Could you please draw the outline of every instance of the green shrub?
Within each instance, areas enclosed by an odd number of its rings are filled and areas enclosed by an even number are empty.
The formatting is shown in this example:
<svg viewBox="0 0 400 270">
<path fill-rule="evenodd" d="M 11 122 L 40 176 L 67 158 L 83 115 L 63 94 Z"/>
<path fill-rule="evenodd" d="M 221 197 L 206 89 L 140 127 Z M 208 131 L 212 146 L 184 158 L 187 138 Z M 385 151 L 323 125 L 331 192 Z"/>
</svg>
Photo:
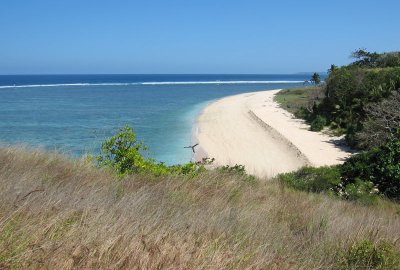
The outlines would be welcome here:
<svg viewBox="0 0 400 270">
<path fill-rule="evenodd" d="M 225 172 L 237 174 L 242 176 L 247 174 L 246 173 L 245 167 L 244 165 L 240 165 L 236 164 L 237 165 L 231 166 L 227 165 L 219 167 L 218 168 L 219 171 Z"/>
<path fill-rule="evenodd" d="M 341 188 L 339 192 L 338 193 L 341 197 L 346 199 L 360 202 L 364 204 L 371 204 L 375 203 L 378 197 L 379 190 L 378 192 L 378 190 L 372 182 L 367 181 L 363 181 L 359 179 L 356 179 L 356 181 L 347 185 L 342 189 Z"/>
<path fill-rule="evenodd" d="M 357 242 L 339 256 L 338 265 L 340 269 L 394 269 L 392 270 L 398 269 L 400 260 L 399 253 L 395 246 L 391 243 L 382 241 L 377 244 L 375 244 L 368 240 L 366 240 L 361 242 Z"/>
<path fill-rule="evenodd" d="M 375 102 L 378 102 L 389 97 L 393 91 L 400 88 L 400 67 L 376 68 L 363 68 L 356 66 L 347 66 L 338 68 L 331 72 L 326 80 L 326 90 L 325 97 L 317 106 L 313 111 L 313 117 L 321 115 L 327 118 L 327 122 L 334 122 L 340 128 L 346 129 L 346 139 L 351 146 L 357 146 L 357 140 L 353 135 L 363 129 L 362 123 L 365 119 L 365 105 Z"/>
<path fill-rule="evenodd" d="M 116 134 L 102 143 L 101 150 L 101 155 L 97 156 L 98 165 L 114 168 L 120 175 L 133 173 L 137 173 L 145 169 L 148 163 L 143 156 L 141 152 L 147 149 L 144 144 L 136 140 L 136 136 L 132 128 L 126 126 L 119 129 Z"/>
<path fill-rule="evenodd" d="M 112 169 L 117 172 L 118 175 L 123 176 L 128 174 L 141 173 L 150 173 L 157 176 L 162 175 L 187 175 L 192 176 L 197 174 L 205 169 L 203 164 L 190 163 L 179 165 L 168 166 L 163 163 L 158 163 L 153 159 L 144 157 L 143 152 L 147 150 L 147 148 L 143 143 L 136 140 L 136 136 L 132 128 L 126 126 L 121 128 L 110 138 L 103 143 L 101 147 L 101 154 L 96 157 L 99 167 L 107 167 Z"/>
<path fill-rule="evenodd" d="M 345 163 L 341 167 L 341 174 L 344 187 L 345 187 L 358 181 L 371 182 L 380 194 L 384 195 L 391 199 L 400 200 L 400 132 L 398 132 L 388 143 L 383 146 L 367 151 L 362 152 L 347 159 Z"/>
<path fill-rule="evenodd" d="M 336 166 L 327 166 L 315 168 L 316 167 L 304 167 L 295 172 L 280 174 L 278 176 L 278 180 L 286 186 L 299 190 L 318 193 L 323 192 L 334 195 L 347 200 L 351 200 L 363 203 L 364 204 L 374 204 L 378 198 L 378 191 L 374 183 L 366 181 L 362 181 L 358 179 L 351 183 L 345 185 L 342 181 L 341 174 L 341 165 Z"/>
<path fill-rule="evenodd" d="M 327 122 L 326 118 L 320 115 L 317 115 L 315 119 L 311 122 L 310 130 L 313 131 L 321 131 L 327 123 Z"/>
<path fill-rule="evenodd" d="M 362 145 L 358 144 L 360 139 L 355 135 L 364 129 L 364 121 L 367 120 L 365 110 L 369 104 L 376 103 L 389 98 L 394 91 L 400 89 L 400 52 L 382 53 L 371 53 L 360 48 L 352 54 L 357 59 L 354 63 L 339 68 L 333 65 L 329 71 L 323 87 L 319 87 L 319 92 L 308 92 L 308 99 L 301 98 L 297 98 L 288 91 L 283 91 L 277 100 L 284 105 L 290 102 L 290 106 L 289 110 L 297 117 L 302 118 L 311 124 L 311 130 L 315 131 L 319 131 L 326 125 L 334 123 L 331 127 L 340 135 L 345 134 L 347 143 L 351 146 L 361 149 Z M 287 99 L 282 101 L 282 97 Z"/>
<path fill-rule="evenodd" d="M 280 174 L 278 175 L 278 179 L 285 185 L 299 190 L 311 192 L 336 192 L 337 186 L 341 183 L 340 176 L 340 171 L 338 166 L 326 166 L 317 168 L 311 167 L 304 167 L 295 172 Z"/>
<path fill-rule="evenodd" d="M 227 166 L 221 166 L 217 168 L 218 171 L 229 174 L 237 175 L 245 178 L 245 180 L 251 181 L 251 182 L 255 180 L 255 177 L 251 175 L 247 174 L 246 170 L 244 165 L 239 165 L 237 164 L 233 166 L 225 165 Z"/>
<path fill-rule="evenodd" d="M 189 163 L 176 165 L 170 166 L 166 166 L 166 171 L 159 174 L 163 174 L 182 175 L 186 175 L 193 176 L 205 170 L 205 168 L 202 164 L 198 164 L 191 162 Z M 157 167 L 161 164 L 155 164 L 155 167 Z"/>
<path fill-rule="evenodd" d="M 296 118 L 302 119 L 306 119 L 308 118 L 310 114 L 306 109 L 307 108 L 302 107 L 298 109 L 293 113 Z"/>
</svg>

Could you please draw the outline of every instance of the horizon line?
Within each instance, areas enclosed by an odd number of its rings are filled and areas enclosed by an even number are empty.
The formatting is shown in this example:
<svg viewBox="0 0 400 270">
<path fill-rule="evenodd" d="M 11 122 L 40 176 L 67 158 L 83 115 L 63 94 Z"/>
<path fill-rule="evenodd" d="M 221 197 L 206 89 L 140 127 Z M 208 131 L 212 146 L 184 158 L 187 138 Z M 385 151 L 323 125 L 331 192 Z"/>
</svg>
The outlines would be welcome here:
<svg viewBox="0 0 400 270">
<path fill-rule="evenodd" d="M 305 72 L 283 73 L 27 73 L 5 74 L 0 74 L 0 76 L 47 76 L 68 75 L 302 75 L 313 74 L 314 72 L 321 73 L 328 73 L 325 71 L 311 71 L 309 72 Z"/>
</svg>

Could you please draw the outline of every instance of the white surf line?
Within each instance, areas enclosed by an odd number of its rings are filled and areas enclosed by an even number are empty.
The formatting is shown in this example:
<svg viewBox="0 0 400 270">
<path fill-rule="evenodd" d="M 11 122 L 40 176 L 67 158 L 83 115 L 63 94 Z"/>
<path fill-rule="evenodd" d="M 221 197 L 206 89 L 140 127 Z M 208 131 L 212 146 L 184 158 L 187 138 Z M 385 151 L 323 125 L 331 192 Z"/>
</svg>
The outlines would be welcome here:
<svg viewBox="0 0 400 270">
<path fill-rule="evenodd" d="M 10 85 L 0 86 L 0 89 L 15 88 L 24 88 L 45 87 L 54 87 L 77 86 L 119 86 L 142 85 L 195 85 L 210 84 L 214 85 L 223 84 L 290 84 L 301 83 L 304 81 L 179 81 L 175 82 L 146 82 L 116 83 L 76 83 L 54 84 L 42 84 L 20 85 Z"/>
</svg>

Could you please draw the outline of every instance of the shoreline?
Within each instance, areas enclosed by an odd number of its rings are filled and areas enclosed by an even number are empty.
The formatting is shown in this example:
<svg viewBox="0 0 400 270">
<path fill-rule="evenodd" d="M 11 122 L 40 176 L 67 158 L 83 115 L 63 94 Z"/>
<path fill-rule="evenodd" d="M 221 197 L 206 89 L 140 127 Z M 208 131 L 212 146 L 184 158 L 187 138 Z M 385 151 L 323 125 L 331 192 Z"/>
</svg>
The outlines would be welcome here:
<svg viewBox="0 0 400 270">
<path fill-rule="evenodd" d="M 198 136 L 197 136 L 200 131 L 199 123 L 199 119 L 203 112 L 209 105 L 210 105 L 217 101 L 215 100 L 207 103 L 203 108 L 196 116 L 193 122 L 192 126 L 191 141 L 191 145 L 195 145 L 195 144 L 199 143 Z M 195 153 L 193 153 L 191 157 L 191 161 L 195 162 L 199 162 L 202 161 L 203 157 L 208 157 L 208 156 L 207 152 L 203 149 L 201 145 L 199 144 L 196 148 Z"/>
<path fill-rule="evenodd" d="M 313 132 L 308 130 L 308 126 L 303 120 L 295 119 L 293 115 L 282 108 L 273 100 L 274 96 L 281 89 L 252 92 L 225 97 L 209 103 L 198 116 L 195 122 L 193 138 L 193 143 L 200 143 L 193 157 L 196 162 L 206 158 L 215 158 L 214 166 L 233 165 L 237 164 L 244 165 L 249 174 L 255 175 L 261 178 L 270 178 L 280 173 L 293 171 L 304 166 L 318 166 L 340 164 L 352 153 L 349 149 L 340 145 L 343 138 L 329 136 L 320 132 Z"/>
</svg>

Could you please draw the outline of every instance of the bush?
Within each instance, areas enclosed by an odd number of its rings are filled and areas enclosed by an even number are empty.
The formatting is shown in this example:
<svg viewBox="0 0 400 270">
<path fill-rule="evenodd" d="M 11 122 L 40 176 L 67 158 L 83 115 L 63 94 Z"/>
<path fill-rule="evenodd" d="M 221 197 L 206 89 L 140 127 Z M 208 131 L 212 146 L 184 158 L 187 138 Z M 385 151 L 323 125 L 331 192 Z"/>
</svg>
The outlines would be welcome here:
<svg viewBox="0 0 400 270">
<path fill-rule="evenodd" d="M 255 177 L 251 175 L 247 174 L 246 170 L 244 165 L 239 165 L 237 164 L 233 166 L 225 165 L 227 166 L 221 166 L 217 168 L 218 171 L 229 174 L 236 175 L 243 177 L 245 178 L 243 179 L 250 181 L 250 182 L 255 181 Z"/>
<path fill-rule="evenodd" d="M 368 151 L 365 151 L 351 157 L 342 165 L 341 170 L 342 179 L 344 187 L 354 184 L 358 181 L 371 182 L 378 191 L 379 193 L 384 195 L 391 199 L 400 200 L 400 132 L 398 131 L 396 135 L 385 145 L 380 147 L 374 148 Z"/>
<path fill-rule="evenodd" d="M 187 163 L 188 164 L 168 166 L 163 163 L 158 163 L 153 159 L 144 157 L 142 153 L 148 149 L 143 143 L 136 140 L 136 136 L 132 128 L 126 126 L 121 128 L 110 138 L 103 143 L 101 147 L 101 154 L 96 157 L 100 167 L 107 167 L 117 172 L 118 175 L 123 176 L 128 174 L 141 173 L 150 173 L 154 175 L 187 175 L 192 176 L 197 174 L 205 169 L 203 164 Z"/>
<path fill-rule="evenodd" d="M 346 129 L 347 141 L 352 146 L 357 146 L 357 140 L 354 136 L 355 133 L 361 131 L 363 127 L 362 123 L 365 119 L 365 105 L 375 102 L 378 102 L 389 97 L 393 91 L 400 88 L 400 67 L 382 68 L 363 68 L 356 66 L 345 66 L 347 67 L 338 68 L 331 72 L 326 80 L 326 90 L 325 97 L 322 101 L 313 111 L 314 119 L 318 114 L 326 117 L 328 122 L 334 122 L 340 128 Z"/>
<path fill-rule="evenodd" d="M 311 122 L 310 130 L 313 131 L 321 131 L 327 123 L 327 121 L 325 117 L 318 115 L 317 115 L 315 119 Z"/>
<path fill-rule="evenodd" d="M 235 174 L 243 176 L 243 175 L 247 175 L 246 174 L 245 166 L 244 165 L 240 165 L 236 164 L 237 165 L 231 166 L 227 165 L 219 167 L 218 166 L 218 170 L 223 171 L 221 172 L 226 172 Z"/>
<path fill-rule="evenodd" d="M 349 184 L 343 188 L 339 190 L 338 194 L 343 198 L 348 199 L 346 200 L 351 200 L 360 202 L 364 204 L 372 204 L 376 202 L 378 191 L 373 183 L 368 181 L 362 181 L 359 179 L 355 179 L 357 180 L 353 183 Z M 342 185 L 339 186 L 342 187 Z"/>
<path fill-rule="evenodd" d="M 365 105 L 366 119 L 363 123 L 363 127 L 361 131 L 356 134 L 357 144 L 364 149 L 370 149 L 376 146 L 381 146 L 388 142 L 390 138 L 396 131 L 400 126 L 400 95 L 399 91 L 393 91 L 392 95 L 388 98 L 378 103 L 371 103 L 366 106 Z"/>
<path fill-rule="evenodd" d="M 101 155 L 97 156 L 97 161 L 100 166 L 110 167 L 116 170 L 120 175 L 126 174 L 137 173 L 145 169 L 148 163 L 143 156 L 141 152 L 147 149 L 144 144 L 136 140 L 136 136 L 132 128 L 126 126 L 119 129 L 116 134 L 102 143 L 101 150 Z"/>
<path fill-rule="evenodd" d="M 366 120 L 365 111 L 369 104 L 376 103 L 389 98 L 392 92 L 400 89 L 400 52 L 382 53 L 372 53 L 359 49 L 353 53 L 353 57 L 357 59 L 354 63 L 339 68 L 333 65 L 329 71 L 323 89 L 322 99 L 311 99 L 307 106 L 303 106 L 307 111 L 300 111 L 296 114 L 311 123 L 311 130 L 319 131 L 326 125 L 332 123 L 337 132 L 342 134 L 346 134 L 346 141 L 350 146 L 359 148 L 359 139 L 356 134 L 363 130 L 364 126 L 362 123 Z"/>
<path fill-rule="evenodd" d="M 320 193 L 323 192 L 338 196 L 343 199 L 356 201 L 365 204 L 371 204 L 375 203 L 378 197 L 378 192 L 373 182 L 362 181 L 358 179 L 352 183 L 346 185 L 342 182 L 341 175 L 341 169 L 340 164 L 336 166 L 327 166 L 315 168 L 313 167 L 304 167 L 295 172 L 280 174 L 278 176 L 278 180 L 286 186 L 303 191 Z"/>
<path fill-rule="evenodd" d="M 325 166 L 316 168 L 312 167 L 304 167 L 295 172 L 280 174 L 278 175 L 278 179 L 287 186 L 300 190 L 304 191 L 313 192 L 336 192 L 337 188 L 341 181 L 340 176 L 340 171 L 338 166 Z"/>
<path fill-rule="evenodd" d="M 369 239 L 361 242 L 357 242 L 342 254 L 339 257 L 338 264 L 340 269 L 394 269 L 392 270 L 398 269 L 400 260 L 399 253 L 395 246 L 391 243 L 384 241 L 382 241 L 377 244 L 372 243 Z"/>
</svg>

